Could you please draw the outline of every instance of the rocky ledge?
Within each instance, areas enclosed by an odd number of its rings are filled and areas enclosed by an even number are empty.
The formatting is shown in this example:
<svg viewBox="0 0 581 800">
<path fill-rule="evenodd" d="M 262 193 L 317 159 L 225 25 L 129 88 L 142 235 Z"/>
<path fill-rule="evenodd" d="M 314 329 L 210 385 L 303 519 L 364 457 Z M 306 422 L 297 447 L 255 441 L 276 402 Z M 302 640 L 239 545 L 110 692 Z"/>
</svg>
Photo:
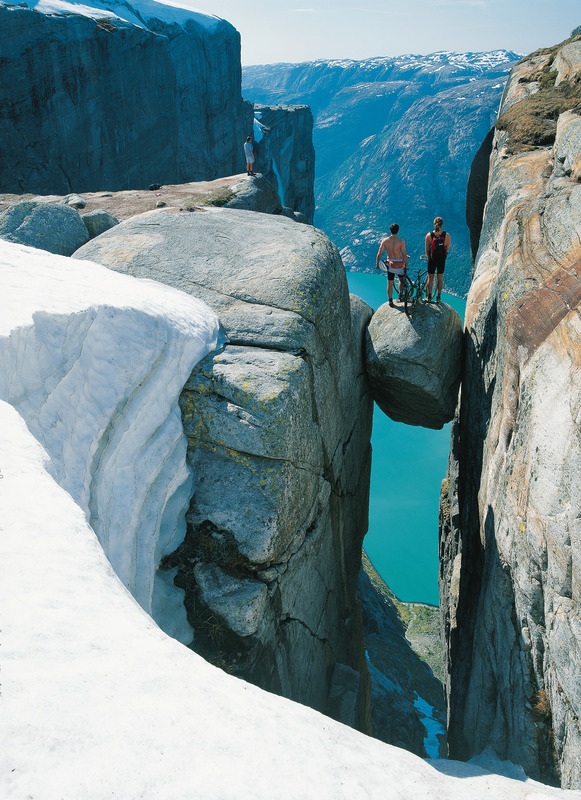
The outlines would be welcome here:
<svg viewBox="0 0 581 800">
<path fill-rule="evenodd" d="M 241 174 L 213 180 L 166 186 L 155 186 L 148 190 L 132 190 L 62 195 L 0 194 L 0 238 L 63 255 L 70 255 L 88 240 L 94 238 L 122 220 L 159 208 L 169 208 L 180 211 L 194 211 L 209 207 L 237 208 L 271 214 L 282 214 L 292 219 L 298 216 L 281 206 L 281 202 L 274 185 L 261 174 L 251 176 Z"/>
</svg>

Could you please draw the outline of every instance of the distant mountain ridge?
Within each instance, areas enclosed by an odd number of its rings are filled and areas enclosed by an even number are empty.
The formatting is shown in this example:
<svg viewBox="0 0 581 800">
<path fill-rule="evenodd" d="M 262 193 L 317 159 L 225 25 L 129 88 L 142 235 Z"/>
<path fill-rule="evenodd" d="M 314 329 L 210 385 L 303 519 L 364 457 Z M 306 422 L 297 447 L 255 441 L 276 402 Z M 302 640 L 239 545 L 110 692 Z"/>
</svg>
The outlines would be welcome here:
<svg viewBox="0 0 581 800">
<path fill-rule="evenodd" d="M 263 103 L 305 103 L 311 106 L 315 121 L 316 178 L 315 189 L 317 206 L 315 224 L 324 229 L 339 246 L 347 269 L 373 271 L 378 242 L 393 221 L 399 222 L 408 248 L 416 260 L 423 251 L 423 239 L 436 214 L 441 215 L 454 240 L 446 275 L 446 288 L 465 296 L 470 282 L 469 238 L 465 220 L 466 183 L 472 158 L 494 122 L 509 69 L 521 56 L 505 49 L 479 53 L 436 52 L 425 56 L 415 54 L 393 57 L 377 57 L 359 61 L 347 59 L 243 67 L 243 93 L 246 98 Z"/>
<path fill-rule="evenodd" d="M 486 74 L 491 78 L 490 71 L 498 70 L 498 76 L 507 74 L 506 64 L 521 59 L 521 54 L 501 49 L 496 51 L 458 53 L 447 51 L 435 52 L 427 55 L 409 54 L 392 57 L 374 57 L 362 60 L 342 59 L 321 59 L 307 62 L 258 65 L 243 67 L 243 86 L 248 95 L 256 90 L 275 101 L 278 92 L 297 92 L 297 98 L 302 97 L 305 89 L 310 93 L 324 89 L 331 89 L 368 81 L 401 80 L 419 74 L 437 74 L 443 68 L 448 68 L 441 78 L 448 79 L 455 72 L 460 79 L 469 73 L 469 78 Z M 271 76 L 268 85 L 263 83 L 265 74 Z"/>
</svg>

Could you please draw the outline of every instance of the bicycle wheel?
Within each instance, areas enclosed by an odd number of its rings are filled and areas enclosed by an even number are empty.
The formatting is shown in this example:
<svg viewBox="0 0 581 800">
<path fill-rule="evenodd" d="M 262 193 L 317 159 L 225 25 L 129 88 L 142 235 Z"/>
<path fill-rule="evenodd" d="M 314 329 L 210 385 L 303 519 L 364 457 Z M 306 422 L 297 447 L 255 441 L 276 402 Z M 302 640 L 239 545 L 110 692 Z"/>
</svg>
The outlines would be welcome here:
<svg viewBox="0 0 581 800">
<path fill-rule="evenodd" d="M 404 310 L 407 316 L 411 316 L 415 310 L 418 300 L 418 287 L 412 283 L 411 283 L 406 280 L 404 299 Z"/>
</svg>

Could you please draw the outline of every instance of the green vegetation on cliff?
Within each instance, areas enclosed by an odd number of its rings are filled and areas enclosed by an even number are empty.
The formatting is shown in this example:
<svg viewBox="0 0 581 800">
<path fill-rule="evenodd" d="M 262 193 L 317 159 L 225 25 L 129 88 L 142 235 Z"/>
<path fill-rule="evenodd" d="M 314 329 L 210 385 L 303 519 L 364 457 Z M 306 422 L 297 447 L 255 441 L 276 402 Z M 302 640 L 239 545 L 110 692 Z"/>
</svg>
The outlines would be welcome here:
<svg viewBox="0 0 581 800">
<path fill-rule="evenodd" d="M 362 552 L 362 566 L 373 587 L 389 605 L 393 607 L 405 631 L 405 635 L 409 642 L 412 649 L 421 660 L 426 662 L 438 680 L 443 681 L 443 655 L 440 634 L 440 612 L 438 607 L 424 603 L 404 602 L 398 599 L 374 568 L 365 551 Z"/>
<path fill-rule="evenodd" d="M 524 84 L 538 84 L 538 89 L 510 107 L 496 122 L 497 130 L 507 132 L 510 140 L 507 148 L 510 154 L 552 145 L 555 140 L 558 116 L 568 110 L 581 113 L 581 81 L 574 78 L 561 80 L 557 85 L 558 69 L 555 68 L 555 60 L 560 49 L 565 45 L 581 41 L 581 34 L 578 33 L 562 44 L 538 50 L 520 62 L 534 65 L 541 61 L 540 66 L 521 76 L 518 82 Z"/>
</svg>

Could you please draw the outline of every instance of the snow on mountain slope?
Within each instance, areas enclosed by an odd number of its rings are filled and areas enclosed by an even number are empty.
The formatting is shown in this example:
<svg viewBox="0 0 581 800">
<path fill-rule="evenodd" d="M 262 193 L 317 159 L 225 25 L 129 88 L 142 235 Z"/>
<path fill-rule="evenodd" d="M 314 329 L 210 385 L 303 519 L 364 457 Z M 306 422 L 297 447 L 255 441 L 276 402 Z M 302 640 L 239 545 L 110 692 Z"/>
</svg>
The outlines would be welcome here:
<svg viewBox="0 0 581 800">
<path fill-rule="evenodd" d="M 73 0 L 24 0 L 23 5 L 36 10 L 44 14 L 76 14 L 96 19 L 105 17 L 122 20 L 147 29 L 150 20 L 159 20 L 167 24 L 176 24 L 182 28 L 189 22 L 195 22 L 209 31 L 222 21 L 218 16 L 203 13 L 182 4 L 161 0 L 133 0 L 133 2 L 121 2 L 117 0 L 88 0 L 84 3 Z"/>
<path fill-rule="evenodd" d="M 155 579 L 155 569 L 164 553 L 175 548 L 185 534 L 185 514 L 191 493 L 191 476 L 186 464 L 186 443 L 177 399 L 195 363 L 220 343 L 217 317 L 203 304 L 190 297 L 150 281 L 138 281 L 84 261 L 79 268 L 74 261 L 2 241 L 0 245 L 0 273 L 2 277 L 4 310 L 0 320 L 0 398 L 14 405 L 51 459 L 51 474 L 83 510 L 119 577 L 148 613 L 159 601 L 158 594 L 175 599 L 168 630 L 189 642 L 192 637 L 179 592 Z M 159 622 L 167 626 L 153 608 Z"/>
<path fill-rule="evenodd" d="M 340 59 L 333 59 L 329 60 L 321 59 L 310 62 L 303 62 L 315 66 L 319 66 L 347 68 L 356 68 L 360 70 L 375 69 L 379 67 L 401 66 L 425 69 L 436 68 L 440 65 L 448 64 L 473 70 L 477 73 L 487 71 L 493 68 L 517 59 L 519 54 L 503 49 L 492 51 L 458 53 L 451 51 L 439 51 L 425 55 L 409 54 L 393 57 L 374 57 L 362 60 Z M 279 67 L 287 66 L 280 63 Z M 250 66 L 247 70 L 253 70 Z"/>
<path fill-rule="evenodd" d="M 175 469 L 185 479 L 174 403 L 194 361 L 219 341 L 216 319 L 202 303 L 165 286 L 124 276 L 88 262 L 71 260 L 3 242 L 0 246 L 0 352 L 4 369 L 0 376 L 0 573 L 2 713 L 0 727 L 0 772 L 4 800 L 63 800 L 146 799 L 253 800 L 394 798 L 480 800 L 581 799 L 581 795 L 490 774 L 476 766 L 444 761 L 438 769 L 407 752 L 362 735 L 307 708 L 262 691 L 215 668 L 163 632 L 139 606 L 113 570 L 86 516 L 105 539 L 105 551 L 130 523 L 140 530 L 159 515 L 162 477 Z M 138 539 L 121 539 L 125 550 L 134 552 L 138 573 L 148 568 L 138 557 Z"/>
</svg>

